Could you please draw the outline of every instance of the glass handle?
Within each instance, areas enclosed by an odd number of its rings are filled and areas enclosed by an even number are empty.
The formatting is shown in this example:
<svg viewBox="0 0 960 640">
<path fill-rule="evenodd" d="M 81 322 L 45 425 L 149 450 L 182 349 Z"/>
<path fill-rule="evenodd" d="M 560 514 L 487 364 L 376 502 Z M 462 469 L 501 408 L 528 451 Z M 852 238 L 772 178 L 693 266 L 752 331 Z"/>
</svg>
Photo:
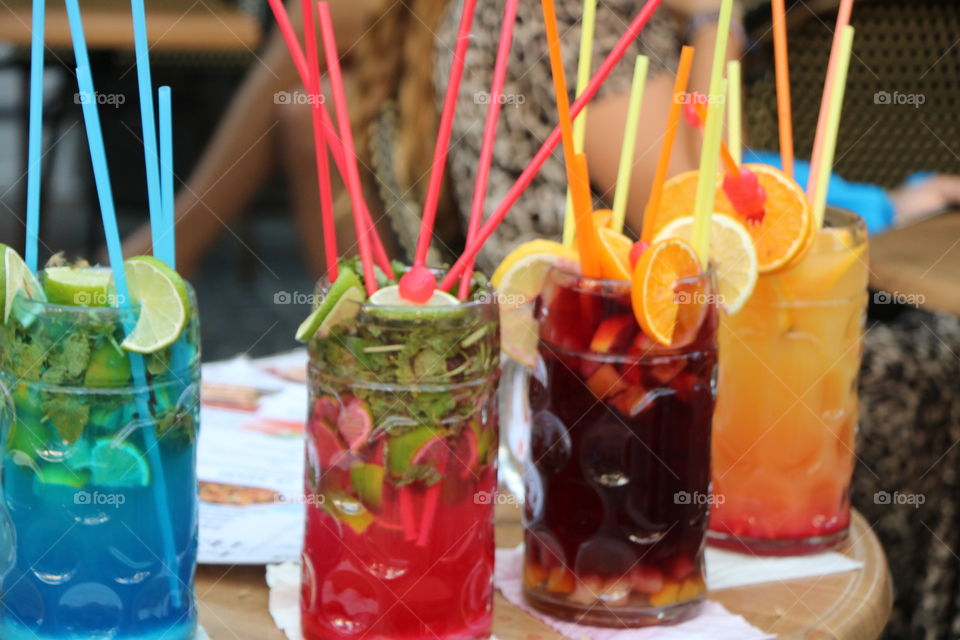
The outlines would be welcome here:
<svg viewBox="0 0 960 640">
<path fill-rule="evenodd" d="M 505 355 L 502 358 L 502 372 L 499 392 L 501 437 L 499 450 L 500 476 L 501 484 L 522 502 L 524 496 L 523 463 L 529 443 L 531 416 L 528 390 L 531 370 Z"/>
</svg>

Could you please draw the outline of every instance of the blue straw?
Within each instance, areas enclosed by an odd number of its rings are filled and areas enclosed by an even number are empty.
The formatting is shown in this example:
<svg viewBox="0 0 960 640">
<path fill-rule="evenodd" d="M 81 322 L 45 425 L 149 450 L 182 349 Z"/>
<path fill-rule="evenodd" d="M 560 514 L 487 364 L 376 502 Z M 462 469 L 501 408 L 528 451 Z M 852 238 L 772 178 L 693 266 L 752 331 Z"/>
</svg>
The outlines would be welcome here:
<svg viewBox="0 0 960 640">
<path fill-rule="evenodd" d="M 148 203 L 152 234 L 153 251 L 155 256 L 160 251 L 161 240 L 160 230 L 165 228 L 161 221 L 162 202 L 157 149 L 157 133 L 154 110 L 153 91 L 149 61 L 149 49 L 144 4 L 143 0 L 131 0 L 141 118 L 148 193 Z"/>
<path fill-rule="evenodd" d="M 171 89 L 167 86 L 159 87 L 159 129 L 161 205 L 161 220 L 160 229 L 154 231 L 154 237 L 159 239 L 160 253 L 159 257 L 172 268 L 176 270 L 175 253 L 174 187 L 173 134 Z"/>
<path fill-rule="evenodd" d="M 119 306 L 124 310 L 130 308 L 128 290 L 104 144 L 95 97 L 95 92 L 89 64 L 78 65 L 77 72 L 82 107 L 110 262 L 115 280 Z M 147 453 L 154 478 L 152 484 L 160 524 L 163 552 L 169 580 L 173 606 L 180 607 L 183 602 L 171 519 L 165 508 L 173 508 L 168 499 L 166 484 L 155 432 L 150 428 L 143 428 L 143 434 Z M 80 12 L 77 0 L 66 0 L 66 4 L 75 54 L 78 61 L 89 62 Z M 146 389 L 146 370 L 143 358 L 140 354 L 129 353 L 135 386 Z M 135 397 L 138 412 L 143 420 L 151 420 L 148 395 L 136 392 Z M 133 323 L 128 314 L 121 313 L 126 334 L 133 330 Z"/>
<path fill-rule="evenodd" d="M 28 155 L 26 249 L 25 254 L 27 266 L 36 274 L 38 265 L 38 251 L 42 161 L 42 139 L 44 50 L 45 0 L 33 0 L 29 110 Z"/>
</svg>

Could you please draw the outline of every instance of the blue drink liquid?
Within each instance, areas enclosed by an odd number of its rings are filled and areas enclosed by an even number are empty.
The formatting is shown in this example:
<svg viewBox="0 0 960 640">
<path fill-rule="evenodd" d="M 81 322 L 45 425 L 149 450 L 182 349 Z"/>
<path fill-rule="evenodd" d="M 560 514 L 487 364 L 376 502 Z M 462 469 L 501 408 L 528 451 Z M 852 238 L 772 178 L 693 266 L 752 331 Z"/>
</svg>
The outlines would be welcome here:
<svg viewBox="0 0 960 640">
<path fill-rule="evenodd" d="M 0 343 L 0 383 L 7 394 L 0 419 L 2 431 L 2 508 L 0 515 L 0 635 L 3 640 L 153 640 L 182 640 L 196 637 L 196 612 L 193 584 L 197 547 L 196 435 L 199 416 L 199 354 L 195 318 L 178 348 L 178 369 L 172 367 L 172 353 L 147 356 L 148 386 L 134 389 L 125 352 L 114 348 L 119 327 L 116 309 L 92 309 L 77 323 L 78 309 L 17 301 Z M 157 504 L 155 489 L 162 475 L 168 504 Z M 169 555 L 162 534 L 166 527 L 172 528 L 173 556 Z M 29 351 L 34 340 L 53 356 L 39 356 Z M 155 433 L 157 456 L 148 451 L 148 429 Z M 42 359 L 33 372 L 24 369 L 30 358 Z M 150 415 L 138 414 L 145 397 Z"/>
</svg>

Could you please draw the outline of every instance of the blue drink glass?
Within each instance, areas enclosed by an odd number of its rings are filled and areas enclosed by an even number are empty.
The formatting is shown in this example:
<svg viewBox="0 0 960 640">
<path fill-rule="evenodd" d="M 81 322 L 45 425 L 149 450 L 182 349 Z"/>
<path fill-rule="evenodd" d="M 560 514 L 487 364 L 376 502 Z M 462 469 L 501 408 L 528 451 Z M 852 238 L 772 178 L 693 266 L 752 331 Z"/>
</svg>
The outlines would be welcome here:
<svg viewBox="0 0 960 640">
<path fill-rule="evenodd" d="M 196 445 L 199 416 L 199 331 L 195 300 L 189 325 L 174 346 L 143 357 L 147 368 L 146 384 L 137 386 L 131 373 L 130 355 L 118 347 L 124 338 L 123 321 L 135 319 L 136 310 L 85 306 L 62 306 L 26 300 L 22 295 L 15 300 L 10 319 L 0 327 L 0 436 L 2 507 L 0 511 L 0 638 L 7 640 L 178 640 L 195 638 L 197 624 L 193 585 L 197 548 L 197 514 Z"/>
</svg>

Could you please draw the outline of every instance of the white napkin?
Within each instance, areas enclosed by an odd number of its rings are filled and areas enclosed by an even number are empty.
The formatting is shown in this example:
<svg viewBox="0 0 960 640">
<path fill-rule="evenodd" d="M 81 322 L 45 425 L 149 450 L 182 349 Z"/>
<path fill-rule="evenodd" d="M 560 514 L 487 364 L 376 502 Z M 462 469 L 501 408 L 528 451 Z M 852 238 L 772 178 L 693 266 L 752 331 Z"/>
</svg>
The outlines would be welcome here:
<svg viewBox="0 0 960 640">
<path fill-rule="evenodd" d="M 760 557 L 712 548 L 706 548 L 707 583 L 709 589 L 716 590 L 761 583 L 794 579 L 845 572 L 860 569 L 864 564 L 838 552 L 829 552 L 793 557 Z"/>
<path fill-rule="evenodd" d="M 675 625 L 627 629 L 615 629 L 587 626 L 561 621 L 531 609 L 526 603 L 522 594 L 522 568 L 523 552 L 522 545 L 512 549 L 496 549 L 495 585 L 508 601 L 539 619 L 558 632 L 573 640 L 764 640 L 775 637 L 755 628 L 740 616 L 731 613 L 718 603 L 711 601 L 705 602 L 700 614 L 692 619 Z"/>
</svg>

